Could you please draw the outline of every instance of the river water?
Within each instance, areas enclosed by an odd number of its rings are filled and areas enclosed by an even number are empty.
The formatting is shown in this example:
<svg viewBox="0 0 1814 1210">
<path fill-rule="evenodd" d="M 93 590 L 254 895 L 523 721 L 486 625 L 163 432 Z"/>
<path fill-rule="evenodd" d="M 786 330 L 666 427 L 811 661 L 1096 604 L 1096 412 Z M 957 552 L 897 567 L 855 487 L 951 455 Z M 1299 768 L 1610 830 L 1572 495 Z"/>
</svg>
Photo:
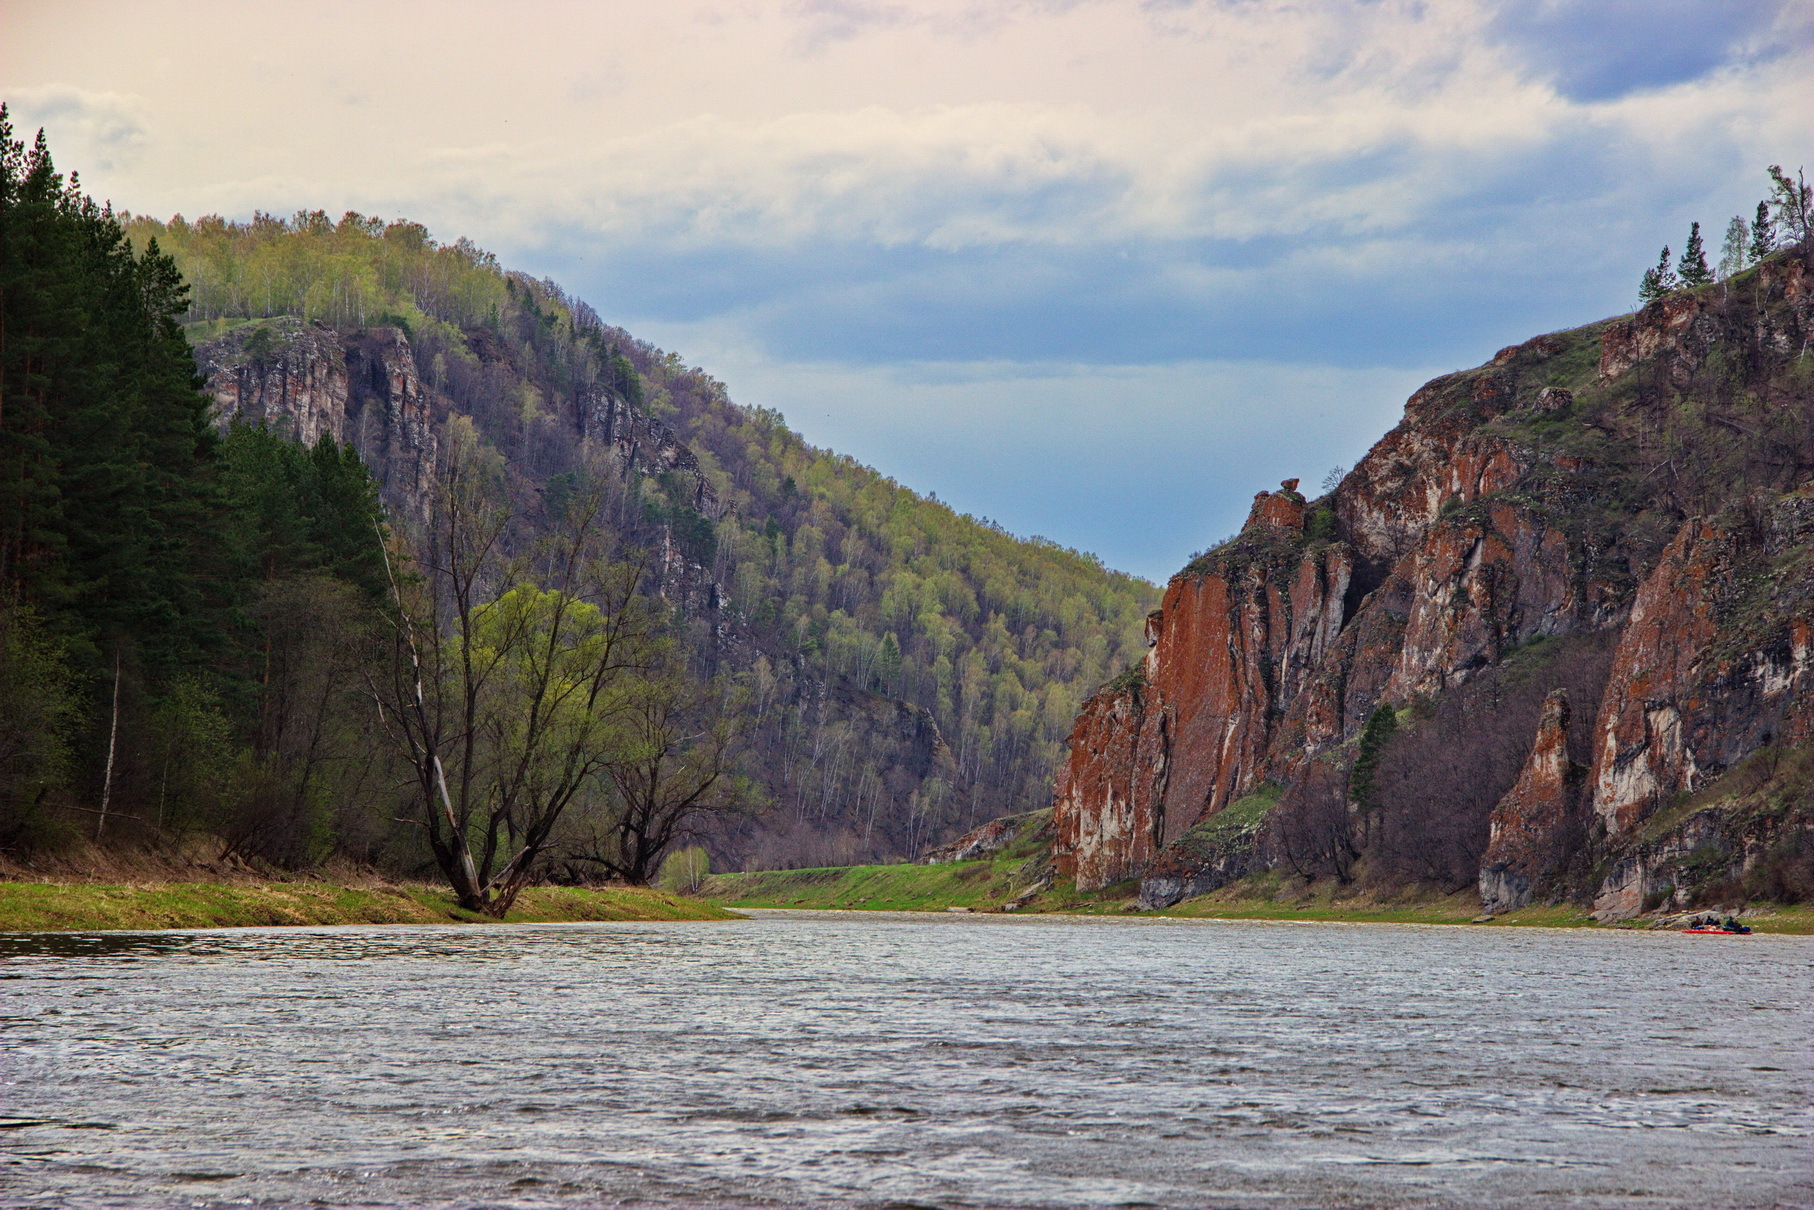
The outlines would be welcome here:
<svg viewBox="0 0 1814 1210">
<path fill-rule="evenodd" d="M 1810 976 L 1814 939 L 1540 930 L 784 912 L 728 923 L 224 930 L 0 937 L 0 1205 L 817 1206 L 1751 1206 L 1811 1204 Z"/>
</svg>

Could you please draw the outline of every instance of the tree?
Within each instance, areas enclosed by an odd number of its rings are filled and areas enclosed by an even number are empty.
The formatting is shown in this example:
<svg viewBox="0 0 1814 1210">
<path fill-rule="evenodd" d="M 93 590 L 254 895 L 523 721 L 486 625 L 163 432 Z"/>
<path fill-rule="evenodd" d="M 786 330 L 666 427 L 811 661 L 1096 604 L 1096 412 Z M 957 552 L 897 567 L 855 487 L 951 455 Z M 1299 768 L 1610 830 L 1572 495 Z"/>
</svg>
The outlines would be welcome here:
<svg viewBox="0 0 1814 1210">
<path fill-rule="evenodd" d="M 1670 263 L 1672 251 L 1665 245 L 1661 252 L 1657 265 L 1645 271 L 1640 284 L 1640 299 L 1642 303 L 1648 303 L 1664 296 L 1678 288 L 1680 284 Z"/>
<path fill-rule="evenodd" d="M 875 664 L 875 673 L 884 693 L 893 693 L 902 667 L 902 651 L 894 631 L 889 631 L 884 634 L 878 647 Z"/>
<path fill-rule="evenodd" d="M 30 608 L 0 604 L 0 717 L 6 721 L 0 728 L 0 846 L 10 847 L 18 833 L 36 824 L 49 796 L 63 786 L 70 771 L 70 736 L 80 716 L 79 697 L 61 644 L 45 630 Z"/>
<path fill-rule="evenodd" d="M 701 826 L 710 817 L 753 813 L 764 804 L 759 790 L 739 769 L 748 744 L 739 701 L 721 684 L 699 684 L 677 669 L 636 694 L 627 714 L 623 753 L 609 762 L 606 771 L 614 795 L 608 811 L 574 853 L 575 859 L 599 866 L 630 885 L 647 885 L 676 841 L 697 838 Z"/>
<path fill-rule="evenodd" d="M 34 604 L 46 626 L 63 637 L 75 670 L 99 678 L 122 654 L 127 665 L 169 673 L 218 646 L 218 629 L 208 615 L 204 577 L 212 536 L 208 520 L 215 437 L 179 319 L 187 307 L 186 285 L 154 240 L 137 256 L 116 218 L 56 170 L 42 131 L 29 151 L 13 137 L 6 109 L 0 104 L 0 594 Z"/>
<path fill-rule="evenodd" d="M 1398 729 L 1396 713 L 1382 700 L 1367 717 L 1359 737 L 1357 758 L 1349 776 L 1349 798 L 1365 820 L 1370 818 L 1381 805 L 1376 773 L 1387 744 Z"/>
<path fill-rule="evenodd" d="M 1770 204 L 1767 200 L 1759 201 L 1752 227 L 1751 240 L 1748 252 L 1749 260 L 1753 263 L 1759 262 L 1769 256 L 1775 249 L 1776 230 Z"/>
<path fill-rule="evenodd" d="M 1814 192 L 1805 182 L 1800 169 L 1792 181 L 1779 165 L 1771 165 L 1768 171 L 1773 185 L 1773 194 L 1770 202 L 1776 220 L 1785 236 L 1794 243 L 1806 244 L 1814 233 Z"/>
<path fill-rule="evenodd" d="M 1740 272 L 1749 265 L 1748 250 L 1751 233 L 1750 226 L 1742 216 L 1733 216 L 1729 223 L 1722 246 L 1718 275 L 1724 281 Z"/>
<path fill-rule="evenodd" d="M 1695 288 L 1711 284 L 1714 277 L 1707 264 L 1699 221 L 1691 223 L 1691 232 L 1679 262 L 1679 275 L 1682 287 Z"/>
<path fill-rule="evenodd" d="M 710 872 L 709 855 L 703 847 L 694 845 L 671 851 L 661 864 L 658 882 L 662 889 L 676 893 L 690 895 L 697 894 Z"/>
<path fill-rule="evenodd" d="M 502 917 L 532 876 L 566 810 L 592 789 L 620 748 L 617 732 L 660 650 L 660 611 L 640 592 L 647 566 L 639 557 L 614 558 L 599 521 L 603 497 L 595 479 L 574 495 L 553 536 L 530 543 L 527 557 L 509 558 L 510 547 L 523 542 L 500 457 L 480 443 L 471 426 L 456 419 L 447 426 L 447 451 L 433 523 L 412 559 L 413 579 L 391 572 L 392 646 L 388 677 L 368 685 L 391 743 L 412 771 L 415 819 L 463 908 Z"/>
</svg>

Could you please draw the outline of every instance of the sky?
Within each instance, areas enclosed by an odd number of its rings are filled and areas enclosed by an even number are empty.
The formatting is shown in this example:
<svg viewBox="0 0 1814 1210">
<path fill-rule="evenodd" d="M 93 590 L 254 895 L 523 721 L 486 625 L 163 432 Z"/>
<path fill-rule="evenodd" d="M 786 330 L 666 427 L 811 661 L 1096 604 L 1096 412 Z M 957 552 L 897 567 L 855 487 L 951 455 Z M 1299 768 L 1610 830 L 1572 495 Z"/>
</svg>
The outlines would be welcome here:
<svg viewBox="0 0 1814 1210">
<path fill-rule="evenodd" d="M 0 2 L 0 91 L 21 131 L 44 127 L 60 164 L 118 207 L 159 217 L 351 210 L 424 222 L 445 242 L 464 235 L 726 383 L 735 401 L 774 408 L 809 439 L 1018 533 L 1042 535 L 1158 581 L 1239 526 L 1255 492 L 1296 476 L 1311 490 L 1394 425 L 1411 390 L 1437 374 L 1482 363 L 1501 346 L 1631 309 L 1639 273 L 1698 220 L 1715 250 L 1731 215 L 1753 212 L 1770 163 L 1814 165 L 1814 5 L 1801 0 L 617 0 L 600 3 Z"/>
</svg>

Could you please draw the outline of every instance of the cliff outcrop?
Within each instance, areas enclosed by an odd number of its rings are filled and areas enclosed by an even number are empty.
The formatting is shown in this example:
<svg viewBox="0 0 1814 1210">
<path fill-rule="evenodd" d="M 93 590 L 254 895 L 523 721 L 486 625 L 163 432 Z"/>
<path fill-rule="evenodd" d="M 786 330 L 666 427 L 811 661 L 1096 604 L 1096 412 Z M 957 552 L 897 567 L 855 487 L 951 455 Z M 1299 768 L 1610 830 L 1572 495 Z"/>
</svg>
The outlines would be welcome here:
<svg viewBox="0 0 1814 1210">
<path fill-rule="evenodd" d="M 1814 305 L 1805 253 L 1790 251 L 1721 286 L 1669 295 L 1630 317 L 1509 347 L 1480 368 L 1439 378 L 1412 395 L 1402 420 L 1321 500 L 1304 500 L 1293 481 L 1259 496 L 1241 533 L 1176 575 L 1149 624 L 1146 661 L 1083 705 L 1054 794 L 1055 866 L 1087 890 L 1138 877 L 1144 906 L 1160 906 L 1267 867 L 1306 877 L 1477 885 L 1489 912 L 1557 898 L 1591 901 L 1609 918 L 1739 885 L 1814 808 L 1795 793 L 1681 814 L 1680 802 L 1716 791 L 1726 773 L 1769 748 L 1793 753 L 1814 740 L 1814 378 L 1807 371 Z M 1359 789 L 1353 775 L 1366 722 L 1384 705 L 1401 720 L 1381 758 L 1382 778 Z"/>
<path fill-rule="evenodd" d="M 1491 914 L 1528 906 L 1536 881 L 1551 871 L 1574 805 L 1579 781 L 1566 748 L 1570 706 L 1566 690 L 1558 687 L 1547 694 L 1531 750 L 1514 788 L 1496 805 L 1489 822 L 1488 843 L 1478 879 L 1483 907 Z"/>
<path fill-rule="evenodd" d="M 336 328 L 287 316 L 242 325 L 196 347 L 195 356 L 222 425 L 236 419 L 262 425 L 311 445 L 324 437 L 354 446 L 377 477 L 390 516 L 416 522 L 427 519 L 432 505 L 442 425 L 464 409 L 426 383 L 410 335 L 398 327 Z M 590 442 L 612 459 L 624 481 L 664 475 L 688 508 L 715 520 L 723 511 L 695 453 L 665 424 L 599 383 L 579 389 L 570 405 L 557 409 L 545 441 L 571 447 Z M 648 535 L 658 560 L 658 580 L 664 595 L 699 612 L 712 612 L 723 595 L 706 570 L 666 528 Z M 481 329 L 469 335 L 466 352 L 478 371 L 509 385 L 514 375 L 502 348 Z"/>
<path fill-rule="evenodd" d="M 448 411 L 424 389 L 407 336 L 399 328 L 383 327 L 343 332 L 294 317 L 284 317 L 243 326 L 196 348 L 196 359 L 222 424 L 234 419 L 269 427 L 311 445 L 325 437 L 355 446 L 377 477 L 388 509 L 395 515 L 420 519 L 427 517 L 438 449 L 438 427 Z"/>
</svg>

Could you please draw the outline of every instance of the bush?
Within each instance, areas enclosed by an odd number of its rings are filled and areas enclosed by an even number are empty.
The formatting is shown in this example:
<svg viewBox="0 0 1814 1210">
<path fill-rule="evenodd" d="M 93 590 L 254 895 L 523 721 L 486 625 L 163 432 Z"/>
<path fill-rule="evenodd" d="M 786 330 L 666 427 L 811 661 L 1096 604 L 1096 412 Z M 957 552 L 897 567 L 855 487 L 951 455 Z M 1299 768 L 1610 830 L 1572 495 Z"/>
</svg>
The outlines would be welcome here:
<svg viewBox="0 0 1814 1210">
<path fill-rule="evenodd" d="M 663 890 L 679 894 L 697 894 L 709 873 L 709 856 L 703 847 L 693 846 L 672 851 L 664 860 L 657 878 L 657 885 Z"/>
</svg>

